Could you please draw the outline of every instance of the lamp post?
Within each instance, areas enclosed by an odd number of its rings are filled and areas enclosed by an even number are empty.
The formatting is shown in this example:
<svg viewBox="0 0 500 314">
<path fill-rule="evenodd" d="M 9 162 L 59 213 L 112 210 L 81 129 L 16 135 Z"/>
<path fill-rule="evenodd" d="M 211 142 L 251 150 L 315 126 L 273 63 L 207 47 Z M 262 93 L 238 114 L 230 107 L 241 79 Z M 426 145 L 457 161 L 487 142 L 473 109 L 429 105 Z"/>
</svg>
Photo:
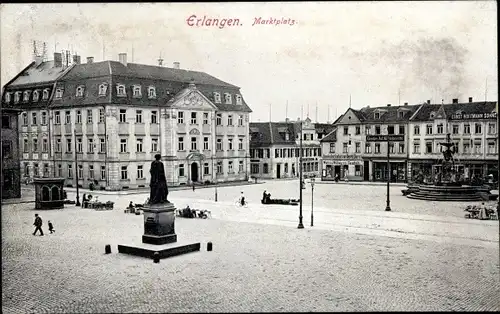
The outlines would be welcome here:
<svg viewBox="0 0 500 314">
<path fill-rule="evenodd" d="M 75 175 L 76 181 L 76 194 L 77 192 L 76 199 L 76 206 L 81 206 L 79 199 L 79 186 L 78 161 L 77 152 L 78 154 L 77 147 L 76 130 L 74 128 L 74 139 L 75 145 L 74 143 L 75 149 L 75 167 L 76 177 Z"/>
<path fill-rule="evenodd" d="M 385 210 L 386 211 L 391 211 L 390 204 L 390 196 L 389 192 L 390 188 L 390 174 L 391 176 L 390 167 L 390 149 L 389 132 L 389 128 L 388 126 L 387 143 L 387 198 L 386 202 L 387 204 Z"/>
<path fill-rule="evenodd" d="M 302 174 L 302 131 L 303 123 L 301 119 L 300 124 L 300 128 L 299 155 L 299 204 L 299 220 L 298 229 L 303 229 L 304 227 L 303 223 L 302 208 L 302 187 L 303 189 L 302 182 L 303 179 Z"/>
<path fill-rule="evenodd" d="M 311 227 L 313 226 L 313 222 L 314 218 L 313 217 L 314 199 L 314 191 L 315 179 L 314 177 L 310 179 L 311 189 L 312 194 L 311 199 Z"/>
</svg>

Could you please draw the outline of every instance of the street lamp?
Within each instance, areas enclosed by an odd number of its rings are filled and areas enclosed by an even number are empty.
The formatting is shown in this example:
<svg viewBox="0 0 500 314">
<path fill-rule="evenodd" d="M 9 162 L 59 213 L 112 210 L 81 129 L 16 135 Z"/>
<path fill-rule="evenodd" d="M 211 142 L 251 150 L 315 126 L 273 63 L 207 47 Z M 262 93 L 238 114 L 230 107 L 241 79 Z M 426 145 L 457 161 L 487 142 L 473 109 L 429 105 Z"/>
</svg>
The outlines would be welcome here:
<svg viewBox="0 0 500 314">
<path fill-rule="evenodd" d="M 390 145 L 389 136 L 390 136 L 389 132 L 389 128 L 388 126 L 387 143 L 387 201 L 386 199 L 387 204 L 385 210 L 386 211 L 391 211 L 390 204 L 390 196 L 389 192 L 390 188 L 390 174 L 391 176 L 390 167 Z"/>
<path fill-rule="evenodd" d="M 299 145 L 299 194 L 299 220 L 298 229 L 303 229 L 304 227 L 303 223 L 302 208 L 302 190 L 303 186 L 302 179 L 303 181 L 302 170 L 302 141 L 303 123 L 301 118 L 300 125 L 300 135 L 299 133 L 300 138 Z"/>
<path fill-rule="evenodd" d="M 311 199 L 311 228 L 313 225 L 313 217 L 314 195 L 314 191 L 315 179 L 314 177 L 310 179 L 311 189 L 312 194 Z"/>
<path fill-rule="evenodd" d="M 76 177 L 75 175 L 76 181 L 76 194 L 77 192 L 76 199 L 76 206 L 81 206 L 79 199 L 79 181 L 78 160 L 77 155 L 78 157 L 76 133 L 76 129 L 74 129 L 74 139 L 75 145 L 74 143 L 75 149 L 75 163 Z"/>
</svg>

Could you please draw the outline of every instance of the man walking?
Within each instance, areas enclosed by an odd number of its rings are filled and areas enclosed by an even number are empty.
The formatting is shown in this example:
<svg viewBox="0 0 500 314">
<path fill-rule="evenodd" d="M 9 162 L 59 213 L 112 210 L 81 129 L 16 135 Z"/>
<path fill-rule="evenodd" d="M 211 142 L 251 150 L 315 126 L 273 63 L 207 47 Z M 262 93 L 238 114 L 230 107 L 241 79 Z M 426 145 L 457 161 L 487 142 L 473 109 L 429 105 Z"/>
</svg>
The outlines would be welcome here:
<svg viewBox="0 0 500 314">
<path fill-rule="evenodd" d="M 35 220 L 33 225 L 36 227 L 34 232 L 33 235 L 36 235 L 36 233 L 39 229 L 40 232 L 41 237 L 42 236 L 44 235 L 42 229 L 41 230 L 42 223 L 42 219 L 37 215 L 39 214 L 35 214 Z"/>
</svg>

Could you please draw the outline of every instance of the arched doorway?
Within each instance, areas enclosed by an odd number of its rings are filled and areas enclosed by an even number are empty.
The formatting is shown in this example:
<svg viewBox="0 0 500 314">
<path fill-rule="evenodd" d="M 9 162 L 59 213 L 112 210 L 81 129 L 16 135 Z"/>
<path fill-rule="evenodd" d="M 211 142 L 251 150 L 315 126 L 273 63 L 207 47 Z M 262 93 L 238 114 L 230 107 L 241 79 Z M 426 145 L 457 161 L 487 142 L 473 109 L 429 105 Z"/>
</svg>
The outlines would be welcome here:
<svg viewBox="0 0 500 314">
<path fill-rule="evenodd" d="M 194 182 L 198 182 L 199 174 L 199 169 L 198 164 L 197 162 L 193 162 L 191 165 L 191 181 Z"/>
</svg>

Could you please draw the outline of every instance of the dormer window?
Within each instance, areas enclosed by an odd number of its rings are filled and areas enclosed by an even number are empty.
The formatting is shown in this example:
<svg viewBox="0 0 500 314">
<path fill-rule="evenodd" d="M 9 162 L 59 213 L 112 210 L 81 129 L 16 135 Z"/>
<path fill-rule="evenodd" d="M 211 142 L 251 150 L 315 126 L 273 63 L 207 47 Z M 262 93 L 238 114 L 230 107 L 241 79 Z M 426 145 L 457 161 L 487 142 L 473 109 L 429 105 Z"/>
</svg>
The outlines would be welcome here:
<svg viewBox="0 0 500 314">
<path fill-rule="evenodd" d="M 225 100 L 225 104 L 230 104 L 232 103 L 231 94 L 227 93 L 225 93 L 224 96 Z"/>
<path fill-rule="evenodd" d="M 236 95 L 236 104 L 238 105 L 242 105 L 242 99 L 241 95 Z"/>
<path fill-rule="evenodd" d="M 380 119 L 380 112 L 375 112 L 374 115 L 374 119 Z"/>
<path fill-rule="evenodd" d="M 403 118 L 405 113 L 404 111 L 398 111 L 398 118 Z"/>
<path fill-rule="evenodd" d="M 148 89 L 148 98 L 156 98 L 156 90 L 154 86 L 149 86 Z"/>
<path fill-rule="evenodd" d="M 21 94 L 21 92 L 15 92 L 14 97 L 14 101 L 15 103 L 19 102 Z"/>
<path fill-rule="evenodd" d="M 216 92 L 214 92 L 214 99 L 215 103 L 221 103 L 221 97 L 220 93 Z"/>
<path fill-rule="evenodd" d="M 435 116 L 435 112 L 431 112 L 430 114 L 430 118 L 433 119 Z"/>
<path fill-rule="evenodd" d="M 99 96 L 105 96 L 107 91 L 107 84 L 105 83 L 103 83 L 99 85 Z"/>
<path fill-rule="evenodd" d="M 84 87 L 85 86 L 78 86 L 76 90 L 76 97 L 83 97 Z"/>
<path fill-rule="evenodd" d="M 63 92 L 63 90 L 59 88 L 57 90 L 56 88 L 55 98 L 58 99 L 62 98 Z"/>
<path fill-rule="evenodd" d="M 10 103 L 10 93 L 8 92 L 6 93 L 5 94 L 5 98 L 4 98 L 6 103 Z"/>
<path fill-rule="evenodd" d="M 285 140 L 288 141 L 289 141 L 290 137 L 288 132 L 286 133 L 285 134 Z"/>
<path fill-rule="evenodd" d="M 140 98 L 142 95 L 141 90 L 141 86 L 139 85 L 134 85 L 133 88 L 133 97 L 136 98 Z"/>
<path fill-rule="evenodd" d="M 23 100 L 24 102 L 28 102 L 29 100 L 30 95 L 30 91 L 24 91 L 23 96 Z"/>
<path fill-rule="evenodd" d="M 44 88 L 43 93 L 42 99 L 44 100 L 48 100 L 49 96 L 49 89 L 45 89 Z"/>
<path fill-rule="evenodd" d="M 36 89 L 33 93 L 33 101 L 36 102 L 39 100 L 39 91 L 37 90 Z"/>
<path fill-rule="evenodd" d="M 125 85 L 121 84 L 117 84 L 117 94 L 118 96 L 122 96 L 122 97 L 126 96 L 126 94 Z"/>
</svg>

